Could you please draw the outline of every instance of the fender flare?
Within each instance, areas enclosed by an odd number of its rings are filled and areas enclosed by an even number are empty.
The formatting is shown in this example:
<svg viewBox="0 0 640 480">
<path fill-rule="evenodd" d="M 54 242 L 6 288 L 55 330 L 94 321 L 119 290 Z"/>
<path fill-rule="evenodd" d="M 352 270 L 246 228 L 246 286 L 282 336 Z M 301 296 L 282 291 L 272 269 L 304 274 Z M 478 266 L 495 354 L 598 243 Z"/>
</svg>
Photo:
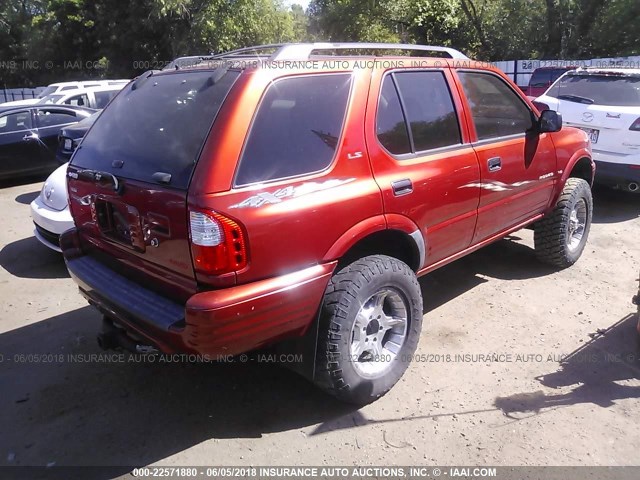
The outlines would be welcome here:
<svg viewBox="0 0 640 480">
<path fill-rule="evenodd" d="M 419 266 L 418 270 L 424 266 L 426 254 L 426 243 L 423 234 L 414 222 L 406 216 L 398 214 L 380 214 L 361 221 L 351 227 L 338 238 L 324 256 L 322 260 L 324 262 L 333 261 L 341 257 L 358 242 L 368 236 L 374 233 L 387 230 L 396 230 L 407 234 L 415 243 L 419 256 Z"/>
<path fill-rule="evenodd" d="M 581 148 L 575 152 L 565 166 L 564 169 L 558 168 L 558 174 L 561 175 L 556 190 L 555 194 L 550 205 L 552 207 L 555 205 L 575 165 L 583 158 L 588 158 L 591 164 L 592 177 L 589 185 L 593 185 L 595 174 L 596 166 L 590 151 L 585 148 Z"/>
</svg>

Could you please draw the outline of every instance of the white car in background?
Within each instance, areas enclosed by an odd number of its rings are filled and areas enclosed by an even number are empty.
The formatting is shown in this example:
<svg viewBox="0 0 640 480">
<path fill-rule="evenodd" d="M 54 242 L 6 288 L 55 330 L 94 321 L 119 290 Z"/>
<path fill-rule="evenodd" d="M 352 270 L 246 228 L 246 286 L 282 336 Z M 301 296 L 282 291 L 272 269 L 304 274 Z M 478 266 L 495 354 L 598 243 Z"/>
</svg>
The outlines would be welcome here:
<svg viewBox="0 0 640 480">
<path fill-rule="evenodd" d="M 66 175 L 68 163 L 65 163 L 56 169 L 46 180 L 39 196 L 30 203 L 31 214 L 35 227 L 34 234 L 37 239 L 46 246 L 56 251 L 61 252 L 59 244 L 59 238 L 62 233 L 67 230 L 74 227 L 74 223 L 68 206 L 67 183 L 67 179 Z"/>
<path fill-rule="evenodd" d="M 534 101 L 539 108 L 548 108 L 561 113 L 565 124 L 585 130 L 591 140 L 593 156 L 596 164 L 595 182 L 620 188 L 632 192 L 640 192 L 640 69 L 602 68 L 582 68 L 565 73 L 541 96 Z"/>
<path fill-rule="evenodd" d="M 103 80 L 87 81 L 77 82 L 79 81 L 53 83 L 48 86 L 34 98 L 30 99 L 18 100 L 2 103 L 0 106 L 18 106 L 35 104 L 40 102 L 44 98 L 52 94 L 67 93 L 71 91 L 84 88 L 103 87 L 107 87 L 121 85 L 123 87 L 130 81 L 125 79 L 120 79 L 116 80 Z"/>
<path fill-rule="evenodd" d="M 41 99 L 37 104 L 52 104 L 78 106 L 95 109 L 103 109 L 118 92 L 123 89 L 126 84 L 123 83 L 118 85 L 97 87 L 89 88 L 75 89 L 69 92 L 55 93 Z"/>
</svg>

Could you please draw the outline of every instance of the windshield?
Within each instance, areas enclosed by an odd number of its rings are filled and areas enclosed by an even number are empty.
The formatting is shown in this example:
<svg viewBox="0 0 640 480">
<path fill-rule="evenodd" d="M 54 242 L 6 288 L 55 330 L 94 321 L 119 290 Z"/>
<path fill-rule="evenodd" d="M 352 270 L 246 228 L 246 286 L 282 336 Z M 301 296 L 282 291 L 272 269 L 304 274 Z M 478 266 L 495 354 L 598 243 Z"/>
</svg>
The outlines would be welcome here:
<svg viewBox="0 0 640 480">
<path fill-rule="evenodd" d="M 154 183 L 154 174 L 161 172 L 170 176 L 169 186 L 186 190 L 200 152 L 217 113 L 240 72 L 230 71 L 218 78 L 219 71 L 199 71 L 155 75 L 146 78 L 142 77 L 132 83 L 106 107 L 74 156 L 73 164 L 85 168 L 110 172 L 119 176 Z"/>
<path fill-rule="evenodd" d="M 563 100 L 579 103 L 615 106 L 640 106 L 640 77 L 583 73 L 569 73 L 560 79 L 557 83 L 553 85 L 547 93 L 549 96 Z"/>
<path fill-rule="evenodd" d="M 37 97 L 38 98 L 43 98 L 53 93 L 57 90 L 57 87 L 53 86 L 48 86 L 50 87 L 46 87 Z"/>
</svg>

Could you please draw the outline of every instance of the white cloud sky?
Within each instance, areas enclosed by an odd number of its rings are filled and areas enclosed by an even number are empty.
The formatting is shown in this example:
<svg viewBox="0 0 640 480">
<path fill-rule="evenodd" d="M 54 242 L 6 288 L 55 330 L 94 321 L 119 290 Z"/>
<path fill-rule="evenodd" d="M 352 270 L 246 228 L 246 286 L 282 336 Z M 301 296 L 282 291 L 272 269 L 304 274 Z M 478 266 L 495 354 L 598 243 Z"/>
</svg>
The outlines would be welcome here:
<svg viewBox="0 0 640 480">
<path fill-rule="evenodd" d="M 287 5 L 289 6 L 293 4 L 298 4 L 300 5 L 306 10 L 310 1 L 311 0 L 284 0 L 285 5 Z"/>
</svg>

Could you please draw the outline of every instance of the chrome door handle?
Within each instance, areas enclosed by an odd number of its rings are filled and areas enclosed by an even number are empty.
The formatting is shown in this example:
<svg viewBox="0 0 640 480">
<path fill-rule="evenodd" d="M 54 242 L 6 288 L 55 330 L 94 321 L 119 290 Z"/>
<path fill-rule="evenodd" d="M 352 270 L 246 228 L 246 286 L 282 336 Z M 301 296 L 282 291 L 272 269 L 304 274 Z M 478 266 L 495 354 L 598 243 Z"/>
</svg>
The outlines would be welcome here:
<svg viewBox="0 0 640 480">
<path fill-rule="evenodd" d="M 25 141 L 35 141 L 39 139 L 38 135 L 36 134 L 30 134 L 23 136 L 22 140 Z"/>
<path fill-rule="evenodd" d="M 410 179 L 401 179 L 403 180 L 398 180 L 391 183 L 394 196 L 400 196 L 412 193 L 413 189 L 412 183 Z"/>
<path fill-rule="evenodd" d="M 489 172 L 495 172 L 501 170 L 501 158 L 499 157 L 493 157 L 489 159 L 488 158 L 487 163 Z"/>
</svg>

